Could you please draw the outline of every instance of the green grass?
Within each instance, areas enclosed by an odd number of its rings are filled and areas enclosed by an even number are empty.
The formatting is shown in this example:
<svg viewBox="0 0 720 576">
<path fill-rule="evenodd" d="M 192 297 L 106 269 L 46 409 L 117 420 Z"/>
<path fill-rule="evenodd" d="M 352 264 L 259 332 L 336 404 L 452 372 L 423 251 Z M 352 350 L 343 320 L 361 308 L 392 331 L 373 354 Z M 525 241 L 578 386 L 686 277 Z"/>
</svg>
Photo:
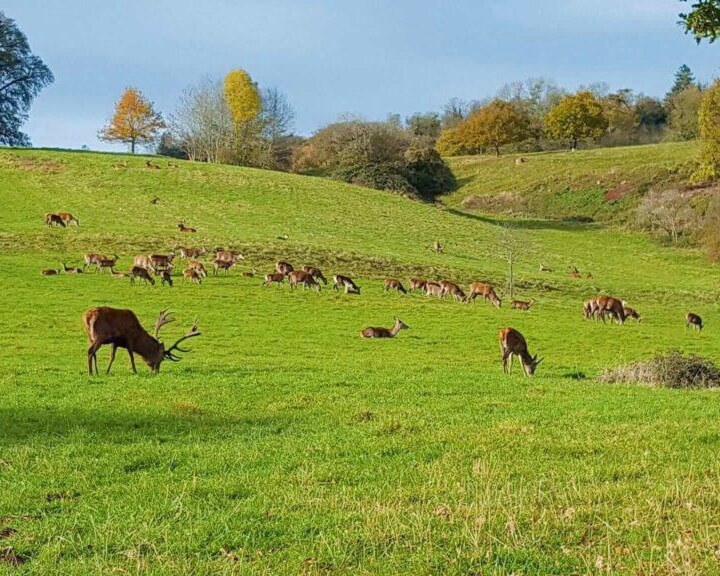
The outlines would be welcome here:
<svg viewBox="0 0 720 576">
<path fill-rule="evenodd" d="M 419 204 L 387 194 L 319 179 L 244 169 L 181 163 L 179 169 L 145 170 L 142 158 L 128 158 L 128 170 L 111 169 L 118 156 L 26 150 L 0 152 L 0 198 L 3 202 L 0 262 L 4 301 L 0 375 L 0 535 L 0 551 L 8 546 L 28 561 L 16 568 L 0 561 L 0 574 L 38 574 L 717 574 L 720 528 L 720 407 L 716 393 L 600 384 L 593 378 L 604 368 L 673 348 L 718 358 L 716 272 L 695 252 L 658 248 L 651 240 L 610 228 L 535 220 L 502 221 Z M 131 375 L 126 355 L 120 350 L 111 376 L 87 377 L 82 311 L 97 304 L 132 307 L 148 328 L 161 308 L 171 307 L 179 321 L 164 329 L 170 342 L 198 315 L 203 333 L 180 363 L 163 365 L 160 375 Z M 78 261 L 87 250 L 117 253 L 125 270 L 133 254 L 172 248 L 183 242 L 244 249 L 248 260 L 226 277 L 209 278 L 200 286 L 178 283 L 172 288 L 134 286 L 104 274 L 40 277 L 40 269 Z M 539 301 L 530 313 L 383 293 L 382 277 L 416 275 L 503 283 L 503 223 L 524 250 L 517 265 L 519 296 Z M 357 276 L 362 296 L 260 287 L 260 278 L 242 278 L 239 270 L 269 271 L 280 257 Z M 534 379 L 502 375 L 496 333 L 509 324 L 526 334 L 531 351 L 545 357 Z M 583 321 L 581 301 L 600 291 L 624 296 L 644 314 L 644 322 L 620 327 Z M 412 326 L 393 340 L 362 341 L 357 332 L 367 325 L 390 325 L 395 314 Z M 83 227 L 49 230 L 41 221 L 44 211 L 76 212 Z M 689 308 L 704 316 L 708 327 L 701 335 L 685 333 L 683 316 Z M 200 230 L 191 240 L 175 231 L 179 218 Z M 572 263 L 593 278 L 572 281 L 564 271 Z M 447 246 L 443 256 L 427 249 L 437 238 Z M 556 272 L 538 273 L 541 262 Z"/>
<path fill-rule="evenodd" d="M 646 191 L 656 188 L 661 189 L 686 183 L 695 166 L 698 146 L 694 141 L 640 146 L 518 155 L 450 158 L 448 161 L 459 182 L 459 188 L 443 200 L 449 205 L 502 213 L 506 212 L 555 218 L 593 218 L 597 220 L 622 219 Z M 521 155 L 525 162 L 517 166 L 515 160 Z"/>
</svg>

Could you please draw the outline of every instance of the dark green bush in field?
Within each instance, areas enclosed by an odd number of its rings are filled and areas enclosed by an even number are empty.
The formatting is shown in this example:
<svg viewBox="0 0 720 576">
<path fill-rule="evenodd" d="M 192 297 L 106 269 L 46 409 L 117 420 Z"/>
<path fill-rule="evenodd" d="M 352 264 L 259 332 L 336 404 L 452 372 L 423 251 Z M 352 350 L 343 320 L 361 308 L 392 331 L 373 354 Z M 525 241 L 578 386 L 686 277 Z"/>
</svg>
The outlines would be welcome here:
<svg viewBox="0 0 720 576">
<path fill-rule="evenodd" d="M 411 148 L 406 151 L 405 156 L 407 179 L 424 199 L 431 200 L 437 196 L 454 189 L 456 185 L 455 178 L 450 169 L 436 150 L 432 148 Z"/>
<path fill-rule="evenodd" d="M 416 198 L 420 198 L 419 192 L 408 180 L 402 164 L 396 162 L 388 163 L 350 166 L 346 166 L 333 171 L 332 176 L 337 180 L 379 190 L 389 190 L 409 195 Z"/>
<path fill-rule="evenodd" d="M 720 386 L 720 371 L 711 360 L 697 356 L 686 355 L 679 351 L 675 350 L 662 355 L 656 356 L 650 360 L 633 363 L 613 369 L 606 370 L 600 377 L 601 382 L 614 383 L 634 383 L 671 388 L 712 388 Z"/>
</svg>

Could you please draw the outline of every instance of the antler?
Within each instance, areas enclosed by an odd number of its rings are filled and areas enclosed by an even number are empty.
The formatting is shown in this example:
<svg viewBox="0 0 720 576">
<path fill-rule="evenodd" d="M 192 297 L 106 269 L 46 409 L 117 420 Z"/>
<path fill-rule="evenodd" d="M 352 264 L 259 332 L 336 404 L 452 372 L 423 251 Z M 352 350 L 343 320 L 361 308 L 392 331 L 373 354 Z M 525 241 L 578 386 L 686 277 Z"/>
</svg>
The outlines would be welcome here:
<svg viewBox="0 0 720 576">
<path fill-rule="evenodd" d="M 155 326 L 155 339 L 158 339 L 160 329 L 165 325 L 176 320 L 170 314 L 169 309 L 164 309 L 166 310 L 161 311 L 156 321 Z"/>
<path fill-rule="evenodd" d="M 165 352 L 165 357 L 170 360 L 175 362 L 180 360 L 181 358 L 172 353 L 175 349 L 179 352 L 186 353 L 192 351 L 189 349 L 183 349 L 179 347 L 180 343 L 187 339 L 198 336 L 202 334 L 198 328 L 198 319 L 196 318 L 192 326 L 188 332 L 182 337 L 178 340 L 169 348 Z"/>
</svg>

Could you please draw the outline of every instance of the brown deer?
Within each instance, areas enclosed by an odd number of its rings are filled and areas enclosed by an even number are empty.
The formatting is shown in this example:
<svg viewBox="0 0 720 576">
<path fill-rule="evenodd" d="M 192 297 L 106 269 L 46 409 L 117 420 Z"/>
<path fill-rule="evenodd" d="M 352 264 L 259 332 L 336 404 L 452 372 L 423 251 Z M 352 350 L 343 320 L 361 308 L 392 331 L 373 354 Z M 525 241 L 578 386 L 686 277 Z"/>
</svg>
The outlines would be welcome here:
<svg viewBox="0 0 720 576">
<path fill-rule="evenodd" d="M 460 286 L 453 282 L 448 280 L 443 280 L 439 283 L 441 287 L 441 297 L 443 298 L 449 294 L 454 295 L 462 293 L 464 296 L 464 293 L 460 287 Z"/>
<path fill-rule="evenodd" d="M 196 233 L 197 231 L 195 228 L 186 226 L 183 222 L 179 222 L 177 226 L 180 232 L 185 233 Z"/>
<path fill-rule="evenodd" d="M 276 283 L 281 285 L 284 283 L 285 275 L 279 272 L 274 273 L 269 273 L 264 276 L 264 281 L 262 285 L 263 287 L 268 286 L 273 283 Z"/>
<path fill-rule="evenodd" d="M 437 282 L 433 281 L 426 281 L 424 288 L 424 292 L 426 296 L 436 296 L 439 298 L 441 298 L 443 294 L 443 290 L 441 285 Z"/>
<path fill-rule="evenodd" d="M 134 265 L 130 270 L 130 283 L 135 285 L 135 280 L 138 279 L 143 280 L 144 284 L 148 284 L 155 285 L 155 281 L 146 268 L 141 266 Z"/>
<path fill-rule="evenodd" d="M 520 310 L 525 311 L 529 311 L 532 306 L 533 306 L 535 302 L 534 298 L 529 301 L 513 300 L 511 303 L 511 308 Z"/>
<path fill-rule="evenodd" d="M 605 324 L 605 319 L 608 315 L 612 321 L 613 320 L 620 324 L 624 324 L 626 318 L 623 306 L 622 301 L 616 298 L 605 295 L 596 297 L 595 302 L 595 313 Z"/>
<path fill-rule="evenodd" d="M 59 275 L 60 271 L 59 269 L 45 269 L 41 270 L 41 275 L 46 276 L 50 276 Z"/>
<path fill-rule="evenodd" d="M 393 327 L 389 329 L 382 327 L 368 327 L 361 330 L 360 335 L 364 338 L 390 338 L 395 337 L 398 332 L 403 329 L 409 329 L 410 327 L 397 317 L 395 317 L 395 322 Z"/>
<path fill-rule="evenodd" d="M 482 296 L 484 300 L 488 300 L 497 308 L 501 308 L 501 300 L 497 295 L 491 284 L 475 282 L 470 286 L 470 295 L 469 299 L 474 302 L 478 296 Z"/>
<path fill-rule="evenodd" d="M 508 327 L 500 330 L 498 334 L 502 355 L 503 370 L 505 374 L 511 374 L 513 359 L 514 354 L 520 358 L 525 375 L 529 376 L 533 375 L 537 367 L 542 361 L 542 359 L 538 360 L 536 356 L 531 356 L 528 351 L 526 340 L 520 332 L 512 328 Z"/>
<path fill-rule="evenodd" d="M 108 269 L 111 273 L 115 273 L 114 267 L 119 257 L 114 254 L 112 258 L 104 257 L 100 259 L 97 264 L 96 272 L 104 269 Z"/>
<path fill-rule="evenodd" d="M 231 261 L 235 263 L 241 260 L 245 260 L 244 254 L 230 250 L 225 250 L 221 249 L 216 251 L 215 258 L 216 260 L 220 260 Z"/>
<path fill-rule="evenodd" d="M 324 285 L 327 285 L 327 280 L 323 273 L 319 268 L 311 266 L 303 266 L 302 270 L 312 275 L 315 280 L 319 282 L 322 281 Z"/>
<path fill-rule="evenodd" d="M 229 269 L 236 263 L 232 260 L 228 260 L 216 259 L 213 261 L 214 273 L 215 277 L 219 270 L 224 270 L 227 276 Z"/>
<path fill-rule="evenodd" d="M 338 291 L 341 286 L 346 294 L 360 294 L 360 289 L 350 277 L 343 275 L 338 274 L 333 276 L 333 289 Z"/>
<path fill-rule="evenodd" d="M 187 263 L 187 268 L 193 269 L 202 277 L 206 277 L 207 273 L 206 269 L 203 263 L 197 260 L 191 259 Z"/>
<path fill-rule="evenodd" d="M 284 275 L 285 276 L 289 275 L 293 270 L 294 272 L 294 267 L 290 263 L 283 261 L 277 261 L 276 264 L 276 271 Z"/>
<path fill-rule="evenodd" d="M 163 270 L 167 270 L 172 268 L 172 262 L 174 258 L 174 254 L 172 253 L 168 255 L 156 254 L 151 254 L 149 258 L 153 269 L 157 273 Z"/>
<path fill-rule="evenodd" d="M 296 270 L 287 275 L 289 283 L 291 289 L 296 288 L 297 284 L 303 284 L 304 288 L 315 288 L 318 292 L 322 289 L 320 285 L 311 274 L 302 270 Z"/>
<path fill-rule="evenodd" d="M 691 326 L 696 330 L 700 332 L 703 328 L 703 322 L 702 318 L 698 315 L 689 311 L 686 316 L 686 329 Z"/>
<path fill-rule="evenodd" d="M 79 219 L 74 216 L 68 212 L 60 212 L 57 214 L 66 226 L 73 224 L 79 227 Z"/>
<path fill-rule="evenodd" d="M 590 299 L 585 301 L 583 305 L 583 314 L 585 319 L 595 318 L 597 321 L 597 307 L 595 299 Z"/>
<path fill-rule="evenodd" d="M 173 282 L 170 270 L 166 269 L 167 270 L 162 270 L 161 275 L 161 286 L 167 285 L 171 287 L 173 286 Z"/>
<path fill-rule="evenodd" d="M 206 254 L 207 250 L 203 247 L 179 247 L 178 251 L 182 259 L 192 259 L 197 258 Z"/>
<path fill-rule="evenodd" d="M 158 340 L 160 331 L 163 326 L 174 321 L 167 310 L 161 312 L 156 321 L 154 335 L 150 335 L 142 326 L 134 313 L 130 310 L 105 307 L 87 309 L 83 316 L 84 327 L 90 343 L 87 353 L 89 374 L 99 374 L 97 359 L 97 352 L 101 346 L 108 344 L 112 345 L 110 359 L 106 372 L 109 373 L 118 347 L 124 348 L 128 351 L 133 372 L 137 373 L 134 358 L 135 353 L 141 356 L 153 373 L 158 373 L 163 360 L 179 361 L 181 359 L 175 352 L 189 352 L 179 347 L 183 341 L 200 335 L 197 318 L 188 332 L 168 348 Z"/>
<path fill-rule="evenodd" d="M 133 267 L 139 267 L 144 268 L 149 271 L 153 273 L 157 272 L 153 264 L 150 256 L 142 255 L 138 255 L 133 258 Z"/>
<path fill-rule="evenodd" d="M 412 292 L 418 290 L 424 292 L 427 281 L 423 279 L 414 277 L 409 279 L 409 291 Z"/>
<path fill-rule="evenodd" d="M 189 280 L 194 283 L 201 284 L 202 280 L 202 276 L 197 269 L 193 268 L 187 268 L 183 270 L 183 282 Z"/>
<path fill-rule="evenodd" d="M 99 262 L 105 258 L 103 255 L 95 253 L 89 253 L 84 255 L 83 260 L 84 258 L 83 271 L 89 266 L 93 265 L 97 267 L 99 264 Z"/>
<path fill-rule="evenodd" d="M 152 162 L 150 160 L 146 160 L 146 168 L 154 170 L 160 170 L 161 168 L 159 165 Z"/>
<path fill-rule="evenodd" d="M 390 278 L 386 278 L 384 281 L 384 291 L 387 292 L 391 290 L 405 294 L 407 294 L 407 291 L 399 280 Z"/>
<path fill-rule="evenodd" d="M 59 226 L 65 229 L 66 224 L 58 214 L 46 213 L 44 216 L 45 223 L 50 227 L 53 225 Z"/>
<path fill-rule="evenodd" d="M 629 306 L 623 300 L 622 304 L 624 313 L 626 319 L 633 319 L 637 321 L 637 322 L 641 322 L 642 319 L 640 314 L 633 308 Z"/>
<path fill-rule="evenodd" d="M 78 274 L 83 272 L 83 269 L 78 267 L 68 267 L 63 261 L 62 265 L 63 267 L 63 271 L 68 274 Z"/>
</svg>

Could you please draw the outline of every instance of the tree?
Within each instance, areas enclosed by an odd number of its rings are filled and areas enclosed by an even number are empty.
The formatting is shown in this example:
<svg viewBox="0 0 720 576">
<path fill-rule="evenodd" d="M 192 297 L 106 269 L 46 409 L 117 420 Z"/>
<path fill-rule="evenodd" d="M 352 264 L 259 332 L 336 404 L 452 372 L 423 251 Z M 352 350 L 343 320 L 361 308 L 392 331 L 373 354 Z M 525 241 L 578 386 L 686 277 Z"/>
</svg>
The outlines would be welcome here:
<svg viewBox="0 0 720 576">
<path fill-rule="evenodd" d="M 711 43 L 715 41 L 720 35 L 720 0 L 696 0 L 691 6 L 691 11 L 688 13 L 680 13 L 680 23 L 684 26 L 686 34 L 692 34 L 698 44 L 702 39 L 706 39 Z"/>
<path fill-rule="evenodd" d="M 608 124 L 602 105 L 594 95 L 589 90 L 566 96 L 547 114 L 545 126 L 547 133 L 558 140 L 570 140 L 572 150 L 576 150 L 580 140 L 592 138 L 600 138 L 605 134 Z"/>
<path fill-rule="evenodd" d="M 704 92 L 698 115 L 698 121 L 699 135 L 701 139 L 700 167 L 696 179 L 706 180 L 710 179 L 715 180 L 720 176 L 720 79 Z"/>
<path fill-rule="evenodd" d="M 284 136 L 288 135 L 291 131 L 295 117 L 295 111 L 285 95 L 276 88 L 267 88 L 262 91 L 261 98 L 261 110 L 260 115 L 264 134 L 270 141 L 274 141 Z"/>
<path fill-rule="evenodd" d="M 115 112 L 108 124 L 97 134 L 101 140 L 113 142 L 121 142 L 129 144 L 131 153 L 135 153 L 136 144 L 150 145 L 156 142 L 160 132 L 165 126 L 162 116 L 155 110 L 152 103 L 146 99 L 140 91 L 132 87 L 128 87 L 124 92 L 115 106 Z"/>
<path fill-rule="evenodd" d="M 639 120 L 636 113 L 633 91 L 627 88 L 611 94 L 602 99 L 602 103 L 605 115 L 608 121 L 607 134 L 611 143 L 622 144 L 626 144 L 635 143 L 637 138 L 637 129 L 639 125 Z"/>
<path fill-rule="evenodd" d="M 688 140 L 695 139 L 698 134 L 698 115 L 703 96 L 703 92 L 698 86 L 693 84 L 678 94 L 674 95 L 669 101 L 670 112 L 669 115 L 669 125 L 671 129 L 677 137 L 683 140 Z"/>
<path fill-rule="evenodd" d="M 697 227 L 698 217 L 690 202 L 691 194 L 681 192 L 677 190 L 651 191 L 643 199 L 637 209 L 637 222 L 643 228 L 653 231 L 660 231 L 669 237 L 673 244 L 677 243 L 680 236 L 691 232 Z"/>
<path fill-rule="evenodd" d="M 470 149 L 480 150 L 486 147 L 493 148 L 497 156 L 500 156 L 500 147 L 513 143 L 521 142 L 529 136 L 530 120 L 526 112 L 511 103 L 499 100 L 495 100 L 474 113 L 465 121 L 459 127 L 461 138 Z"/>
<path fill-rule="evenodd" d="M 640 95 L 637 99 L 635 105 L 635 112 L 640 126 L 649 130 L 659 130 L 667 124 L 668 116 L 667 111 L 660 100 L 648 96 Z"/>
<path fill-rule="evenodd" d="M 666 96 L 667 100 L 680 93 L 689 87 L 696 84 L 696 80 L 692 71 L 688 65 L 682 64 L 675 73 L 675 79 L 672 87 Z"/>
<path fill-rule="evenodd" d="M 440 134 L 441 130 L 441 121 L 440 116 L 436 113 L 416 113 L 406 119 L 405 123 L 408 130 L 414 137 L 423 139 L 430 142 L 434 142 Z"/>
<path fill-rule="evenodd" d="M 236 124 L 242 124 L 256 119 L 262 110 L 262 100 L 257 86 L 252 80 L 248 73 L 241 69 L 237 69 L 228 73 L 225 78 L 224 85 L 225 98 L 232 114 L 233 119 Z"/>
<path fill-rule="evenodd" d="M 472 149 L 468 148 L 462 137 L 460 126 L 448 128 L 443 130 L 436 142 L 435 148 L 441 156 L 459 156 L 474 153 Z"/>
<path fill-rule="evenodd" d="M 31 52 L 26 36 L 19 30 L 14 21 L 0 11 L 0 145 L 30 145 L 28 136 L 20 131 L 20 127 L 27 118 L 32 102 L 42 89 L 54 81 L 53 74 L 40 58 Z"/>
</svg>

